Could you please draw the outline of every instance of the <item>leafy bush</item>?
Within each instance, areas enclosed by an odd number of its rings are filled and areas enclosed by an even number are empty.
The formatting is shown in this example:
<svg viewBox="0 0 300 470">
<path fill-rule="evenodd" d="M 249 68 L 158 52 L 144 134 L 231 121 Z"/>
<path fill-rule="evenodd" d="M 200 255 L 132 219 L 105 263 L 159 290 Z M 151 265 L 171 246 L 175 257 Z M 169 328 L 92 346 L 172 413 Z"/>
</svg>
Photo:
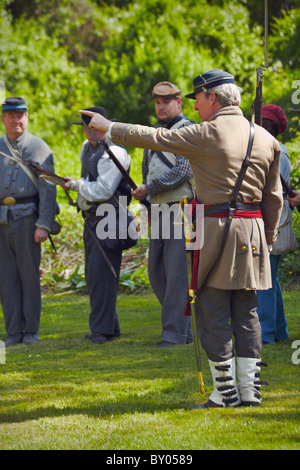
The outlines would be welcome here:
<svg viewBox="0 0 300 470">
<path fill-rule="evenodd" d="M 0 80 L 5 83 L 7 96 L 24 96 L 29 106 L 29 131 L 46 140 L 54 152 L 57 173 L 78 178 L 80 174 L 79 154 L 83 138 L 82 128 L 71 124 L 78 120 L 79 108 L 95 105 L 105 106 L 109 118 L 154 125 L 156 120 L 151 93 L 154 84 L 162 80 L 174 81 L 185 94 L 191 90 L 193 77 L 210 68 L 223 68 L 233 73 L 242 91 L 242 109 L 246 117 L 250 117 L 256 82 L 255 68 L 264 64 L 263 8 L 254 1 L 232 0 L 228 2 L 204 0 L 193 2 L 189 0 L 174 1 L 162 0 L 108 1 L 96 0 L 34 0 L 27 2 L 20 0 L 0 0 Z M 300 13 L 294 1 L 275 1 L 270 5 L 269 66 L 263 75 L 263 104 L 272 103 L 283 106 L 289 121 L 288 129 L 280 139 L 288 146 L 293 168 L 291 181 L 295 188 L 300 189 L 299 165 L 300 143 L 299 117 L 289 109 L 297 107 L 293 101 L 294 85 L 299 78 L 300 63 L 298 58 Z M 64 208 L 62 215 L 64 228 L 61 236 L 56 238 L 57 254 L 53 254 L 46 243 L 44 249 L 42 276 L 45 284 L 51 285 L 66 281 L 71 285 L 82 285 L 83 252 L 80 217 L 69 211 L 64 193 L 59 188 L 58 197 Z M 131 175 L 138 185 L 141 181 L 141 168 L 142 150 L 129 149 L 132 158 Z M 183 110 L 187 117 L 197 120 L 191 100 L 183 99 Z M 122 278 L 129 286 L 137 283 L 136 276 L 128 271 Z M 287 256 L 285 263 L 292 262 L 293 256 Z M 137 269 L 142 269 L 144 261 L 137 263 Z"/>
<path fill-rule="evenodd" d="M 85 290 L 86 286 L 84 271 L 84 251 L 82 235 L 83 231 L 83 220 L 80 213 L 76 214 L 76 209 L 65 203 L 60 203 L 61 212 L 59 218 L 62 225 L 62 229 L 59 235 L 52 237 L 56 250 L 54 252 L 49 240 L 42 245 L 41 280 L 44 291 L 55 289 L 56 290 Z M 137 245 L 133 248 L 123 252 L 120 279 L 120 289 L 128 293 L 134 291 L 149 289 L 149 282 L 147 272 L 148 250 L 148 240 L 139 239 Z"/>
</svg>

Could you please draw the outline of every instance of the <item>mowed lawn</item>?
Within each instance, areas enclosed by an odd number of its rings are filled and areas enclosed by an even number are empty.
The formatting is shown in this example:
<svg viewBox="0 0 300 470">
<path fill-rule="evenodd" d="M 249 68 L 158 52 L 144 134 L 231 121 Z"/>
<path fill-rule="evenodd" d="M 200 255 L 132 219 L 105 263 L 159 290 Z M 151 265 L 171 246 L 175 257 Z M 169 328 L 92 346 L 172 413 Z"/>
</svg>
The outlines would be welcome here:
<svg viewBox="0 0 300 470">
<path fill-rule="evenodd" d="M 0 364 L 0 449 L 5 450 L 232 450 L 295 450 L 300 448 L 299 434 L 300 348 L 300 291 L 286 292 L 284 297 L 290 337 L 288 341 L 263 347 L 262 359 L 270 365 L 262 371 L 262 380 L 269 381 L 269 387 L 263 387 L 263 402 L 261 407 L 200 410 L 189 410 L 190 405 L 205 402 L 213 388 L 206 357 L 202 351 L 205 396 L 199 393 L 195 356 L 193 344 L 178 346 L 171 348 L 158 348 L 153 344 L 161 339 L 160 310 L 157 300 L 152 294 L 140 295 L 119 295 L 118 305 L 122 334 L 121 339 L 97 345 L 87 342 L 89 304 L 87 296 L 74 293 L 47 295 L 43 298 L 43 309 L 40 332 L 40 343 L 33 345 L 18 345 L 7 348 L 4 363 Z M 0 318 L 0 340 L 6 339 L 2 312 Z"/>
</svg>

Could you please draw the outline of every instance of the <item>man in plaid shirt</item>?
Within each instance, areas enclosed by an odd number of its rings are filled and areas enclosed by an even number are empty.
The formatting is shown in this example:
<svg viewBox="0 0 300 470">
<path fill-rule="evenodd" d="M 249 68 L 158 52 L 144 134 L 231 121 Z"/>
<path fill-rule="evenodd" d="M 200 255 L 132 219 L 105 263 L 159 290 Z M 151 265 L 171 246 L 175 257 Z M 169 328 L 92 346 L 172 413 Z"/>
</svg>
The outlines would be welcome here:
<svg viewBox="0 0 300 470">
<path fill-rule="evenodd" d="M 184 234 L 180 239 L 174 238 L 174 213 L 170 211 L 166 213 L 160 213 L 158 238 L 150 237 L 148 268 L 149 279 L 154 292 L 161 305 L 161 314 L 162 330 L 161 341 L 155 344 L 161 346 L 168 346 L 192 342 L 192 335 L 190 325 L 190 318 L 184 316 L 184 312 L 188 287 Z M 141 201 L 147 199 L 152 204 L 166 204 L 170 206 L 179 202 L 184 196 L 193 197 L 192 184 L 191 185 L 193 175 L 189 162 L 185 157 L 165 152 L 145 150 L 142 166 L 143 182 L 132 194 L 134 198 Z M 158 120 L 157 127 L 165 127 L 169 129 L 174 129 L 193 124 L 191 120 L 187 119 L 182 113 L 182 104 L 181 91 L 173 84 L 169 82 L 161 82 L 154 86 L 152 94 L 155 105 L 155 110 Z M 161 217 L 169 217 L 170 233 L 167 238 L 161 231 Z"/>
</svg>

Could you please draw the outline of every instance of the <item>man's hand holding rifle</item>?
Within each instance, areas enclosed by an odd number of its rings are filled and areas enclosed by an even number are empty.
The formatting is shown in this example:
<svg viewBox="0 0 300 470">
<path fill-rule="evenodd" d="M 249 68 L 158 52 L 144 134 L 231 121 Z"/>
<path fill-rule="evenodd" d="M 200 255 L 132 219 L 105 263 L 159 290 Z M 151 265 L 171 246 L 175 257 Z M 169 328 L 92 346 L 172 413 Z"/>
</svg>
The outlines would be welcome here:
<svg viewBox="0 0 300 470">
<path fill-rule="evenodd" d="M 289 201 L 292 206 L 297 208 L 300 213 L 300 191 L 291 190 L 286 198 Z"/>
</svg>

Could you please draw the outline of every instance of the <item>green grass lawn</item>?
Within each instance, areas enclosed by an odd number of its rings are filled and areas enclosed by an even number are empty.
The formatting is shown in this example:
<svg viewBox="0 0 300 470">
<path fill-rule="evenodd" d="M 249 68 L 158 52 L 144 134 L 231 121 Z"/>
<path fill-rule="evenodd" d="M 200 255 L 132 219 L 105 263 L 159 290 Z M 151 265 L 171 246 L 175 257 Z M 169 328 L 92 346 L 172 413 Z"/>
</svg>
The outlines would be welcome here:
<svg viewBox="0 0 300 470">
<path fill-rule="evenodd" d="M 160 340 L 160 309 L 154 295 L 119 295 L 118 305 L 122 334 L 120 339 L 101 345 L 90 344 L 84 337 L 88 330 L 88 296 L 76 294 L 45 295 L 44 299 L 39 343 L 31 346 L 19 345 L 7 348 L 5 364 L 0 364 L 0 449 L 5 450 L 174 450 L 261 450 L 265 449 L 294 450 L 299 449 L 299 416 L 300 364 L 293 363 L 292 355 L 299 360 L 300 356 L 291 344 L 300 339 L 300 291 L 284 293 L 290 340 L 263 347 L 262 359 L 270 365 L 263 370 L 262 379 L 269 382 L 269 387 L 264 387 L 262 407 L 200 410 L 189 410 L 189 405 L 205 402 L 213 388 L 206 358 L 202 352 L 205 389 L 205 397 L 199 393 L 193 344 L 160 349 L 154 346 L 154 342 Z M 0 320 L 0 340 L 5 339 L 4 324 L 2 314 Z"/>
</svg>

